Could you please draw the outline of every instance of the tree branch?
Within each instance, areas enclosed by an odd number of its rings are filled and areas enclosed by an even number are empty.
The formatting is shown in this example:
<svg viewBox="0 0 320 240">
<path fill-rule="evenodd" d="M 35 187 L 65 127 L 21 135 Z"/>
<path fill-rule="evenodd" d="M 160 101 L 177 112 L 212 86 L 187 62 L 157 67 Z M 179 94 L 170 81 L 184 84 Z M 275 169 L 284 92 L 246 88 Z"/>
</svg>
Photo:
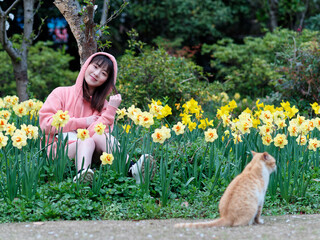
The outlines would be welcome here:
<svg viewBox="0 0 320 240">
<path fill-rule="evenodd" d="M 17 0 L 6 10 L 5 15 L 8 15 L 11 10 L 15 7 L 20 0 Z"/>
<path fill-rule="evenodd" d="M 107 19 L 108 15 L 109 3 L 111 1 L 107 0 L 103 2 L 103 7 L 101 19 L 100 21 L 100 25 L 103 26 L 106 24 Z"/>
<path fill-rule="evenodd" d="M 5 51 L 7 52 L 10 57 L 10 58 L 15 60 L 18 59 L 21 54 L 18 50 L 13 47 L 12 43 L 8 38 L 7 36 L 6 25 L 7 16 L 12 8 L 21 0 L 17 0 L 5 11 L 3 11 L 0 6 L 0 41 Z"/>
<path fill-rule="evenodd" d="M 300 20 L 299 29 L 300 27 L 302 31 L 303 24 L 307 10 L 308 10 L 309 2 L 309 0 L 307 0 L 306 3 L 305 9 L 303 13 L 302 12 L 302 16 Z"/>
<path fill-rule="evenodd" d="M 106 26 L 110 21 L 111 21 L 120 15 L 124 8 L 129 4 L 128 0 L 124 0 L 123 3 L 118 10 L 113 13 L 110 17 L 110 18 L 107 19 L 105 23 Z"/>
</svg>

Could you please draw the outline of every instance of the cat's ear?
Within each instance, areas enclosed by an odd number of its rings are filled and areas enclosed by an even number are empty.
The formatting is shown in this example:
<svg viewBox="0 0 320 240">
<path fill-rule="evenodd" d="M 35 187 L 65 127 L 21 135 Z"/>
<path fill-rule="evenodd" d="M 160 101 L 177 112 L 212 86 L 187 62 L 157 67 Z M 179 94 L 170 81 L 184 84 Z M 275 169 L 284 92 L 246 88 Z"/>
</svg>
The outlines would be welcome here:
<svg viewBox="0 0 320 240">
<path fill-rule="evenodd" d="M 262 155 L 262 159 L 265 161 L 269 159 L 269 154 L 266 152 L 265 151 Z"/>
<path fill-rule="evenodd" d="M 256 154 L 256 152 L 252 150 L 251 151 L 252 155 L 255 156 Z"/>
</svg>

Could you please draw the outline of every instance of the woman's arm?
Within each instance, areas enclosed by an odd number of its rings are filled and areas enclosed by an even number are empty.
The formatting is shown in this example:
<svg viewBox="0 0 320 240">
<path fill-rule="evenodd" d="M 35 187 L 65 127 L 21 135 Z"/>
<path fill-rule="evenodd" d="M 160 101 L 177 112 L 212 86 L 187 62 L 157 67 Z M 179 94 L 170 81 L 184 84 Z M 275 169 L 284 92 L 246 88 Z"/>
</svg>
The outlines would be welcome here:
<svg viewBox="0 0 320 240">
<path fill-rule="evenodd" d="M 64 101 L 61 95 L 58 90 L 54 89 L 52 92 L 48 97 L 39 112 L 39 120 L 40 128 L 47 134 L 51 133 L 53 134 L 57 132 L 57 129 L 51 125 L 52 123 L 54 114 L 56 114 L 58 110 L 66 111 L 65 106 Z M 86 117 L 78 118 L 74 117 L 70 117 L 69 121 L 68 122 L 63 128 L 63 132 L 66 132 L 74 130 L 78 128 L 86 128 L 87 126 L 87 119 Z"/>
<path fill-rule="evenodd" d="M 106 127 L 106 132 L 109 132 L 109 127 L 112 132 L 113 129 L 116 112 L 122 100 L 120 94 L 116 94 L 116 95 L 110 97 L 110 98 L 109 102 L 105 101 L 105 106 L 101 112 L 101 116 L 93 123 L 89 126 L 88 131 L 89 129 L 90 136 L 93 136 L 95 132 L 94 131 L 95 124 L 102 123 L 107 126 Z"/>
</svg>

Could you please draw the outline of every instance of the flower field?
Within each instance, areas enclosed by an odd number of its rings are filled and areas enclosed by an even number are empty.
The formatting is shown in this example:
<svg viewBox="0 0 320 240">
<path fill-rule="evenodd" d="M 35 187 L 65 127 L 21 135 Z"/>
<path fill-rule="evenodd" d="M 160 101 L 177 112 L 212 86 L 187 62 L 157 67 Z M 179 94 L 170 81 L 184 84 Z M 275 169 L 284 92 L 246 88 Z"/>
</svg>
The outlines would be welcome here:
<svg viewBox="0 0 320 240">
<path fill-rule="evenodd" d="M 297 108 L 288 102 L 282 102 L 280 106 L 266 105 L 258 100 L 253 106 L 236 115 L 237 103 L 234 99 L 215 109 L 217 115 L 212 119 L 207 119 L 201 105 L 193 99 L 187 102 L 169 106 L 159 101 L 152 101 L 145 110 L 133 106 L 119 109 L 112 134 L 120 142 L 120 147 L 114 147 L 112 153 L 102 153 L 96 166 L 93 184 L 85 187 L 80 183 L 71 183 L 76 172 L 73 161 L 68 158 L 66 152 L 67 140 L 62 137 L 63 127 L 69 119 L 68 112 L 58 111 L 51 126 L 58 132 L 58 142 L 55 155 L 51 152 L 48 157 L 45 135 L 38 126 L 38 112 L 43 102 L 34 99 L 19 103 L 17 96 L 8 96 L 0 99 L 0 201 L 13 202 L 18 198 L 35 200 L 39 198 L 39 193 L 44 185 L 66 182 L 79 193 L 84 190 L 106 199 L 114 189 L 108 174 L 115 173 L 118 179 L 126 177 L 129 166 L 126 162 L 127 156 L 131 159 L 138 159 L 142 153 L 152 154 L 157 161 L 157 174 L 152 181 L 146 170 L 145 182 L 138 186 L 132 181 L 128 180 L 131 187 L 135 187 L 141 192 L 157 200 L 160 206 L 165 207 L 176 199 L 187 198 L 190 191 L 203 191 L 217 199 L 221 198 L 222 191 L 236 175 L 240 173 L 251 159 L 251 150 L 259 152 L 267 151 L 277 159 L 277 171 L 271 177 L 267 194 L 271 199 L 280 199 L 290 202 L 297 198 L 305 197 L 313 180 L 319 177 L 320 118 L 316 116 L 320 113 L 320 107 L 317 103 L 309 104 L 313 111 L 311 116 L 301 116 Z M 88 137 L 88 130 L 79 128 L 77 138 L 81 141 Z M 108 127 L 100 123 L 96 125 L 95 130 L 97 134 L 110 134 L 103 131 Z M 173 108 L 180 114 L 172 117 Z M 169 115 L 173 120 L 169 121 Z"/>
</svg>

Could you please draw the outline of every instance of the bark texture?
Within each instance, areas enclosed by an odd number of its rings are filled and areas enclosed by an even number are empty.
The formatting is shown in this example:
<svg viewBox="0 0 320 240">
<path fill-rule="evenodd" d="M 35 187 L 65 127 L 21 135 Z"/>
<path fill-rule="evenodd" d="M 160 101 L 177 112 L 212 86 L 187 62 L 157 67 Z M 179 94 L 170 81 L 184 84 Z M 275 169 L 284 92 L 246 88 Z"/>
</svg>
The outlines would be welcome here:
<svg viewBox="0 0 320 240">
<path fill-rule="evenodd" d="M 82 65 L 88 57 L 97 51 L 97 43 L 95 38 L 95 34 L 94 30 L 95 24 L 93 20 L 94 18 L 94 5 L 95 1 L 91 0 L 91 4 L 87 4 L 82 10 L 78 0 L 55 0 L 54 3 L 59 10 L 62 14 L 68 23 L 73 34 L 77 42 L 78 50 L 80 58 L 80 64 Z"/>
<path fill-rule="evenodd" d="M 34 7 L 36 0 L 23 0 L 24 17 L 24 21 L 23 38 L 20 49 L 14 48 L 12 43 L 7 36 L 7 32 L 5 27 L 6 23 L 7 17 L 11 10 L 17 5 L 20 0 L 15 0 L 9 8 L 5 11 L 0 8 L 0 41 L 4 49 L 10 57 L 14 70 L 14 75 L 16 82 L 17 94 L 20 101 L 24 101 L 28 99 L 27 87 L 29 82 L 28 77 L 27 71 L 28 67 L 27 63 L 28 49 L 33 41 L 33 34 L 34 12 Z"/>
</svg>

